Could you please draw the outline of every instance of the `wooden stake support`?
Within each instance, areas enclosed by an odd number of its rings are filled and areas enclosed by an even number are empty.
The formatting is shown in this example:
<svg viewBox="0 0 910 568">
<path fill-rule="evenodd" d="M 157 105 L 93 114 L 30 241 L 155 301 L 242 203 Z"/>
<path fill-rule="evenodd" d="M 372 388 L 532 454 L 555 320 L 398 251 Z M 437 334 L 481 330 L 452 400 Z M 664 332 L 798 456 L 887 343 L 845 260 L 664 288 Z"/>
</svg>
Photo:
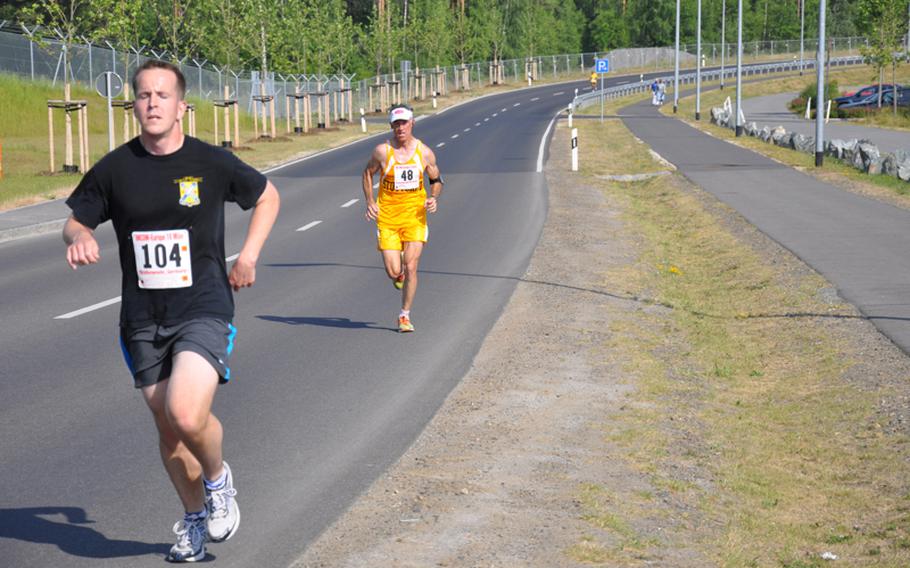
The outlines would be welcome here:
<svg viewBox="0 0 910 568">
<path fill-rule="evenodd" d="M 329 101 L 327 92 L 314 92 L 309 95 L 316 98 L 317 111 L 318 115 L 317 126 L 318 129 L 323 129 L 327 128 L 327 125 L 330 125 L 331 119 L 328 106 Z"/>
<path fill-rule="evenodd" d="M 262 95 L 251 97 L 260 105 L 262 124 L 262 133 L 261 137 L 266 138 L 270 137 L 274 139 L 276 136 L 274 110 L 274 96 L 270 95 Z M 268 133 L 269 129 L 269 123 L 267 115 L 267 106 L 271 114 L 271 119 L 270 123 L 271 127 L 270 134 Z M 256 132 L 256 137 L 260 138 L 258 126 Z"/>
<path fill-rule="evenodd" d="M 186 111 L 184 117 L 187 121 L 188 132 L 189 136 L 196 137 L 195 104 L 189 103 L 188 102 Z"/>
<path fill-rule="evenodd" d="M 388 95 L 391 107 L 391 101 L 394 101 L 394 104 L 401 104 L 401 82 L 397 80 L 392 80 L 387 83 L 388 87 Z"/>
<path fill-rule="evenodd" d="M 352 102 L 353 90 L 349 87 L 345 87 L 338 90 L 342 102 L 341 107 L 341 116 L 340 120 L 343 121 L 352 122 L 353 118 L 353 109 Z M 345 109 L 347 117 L 345 119 Z"/>
<path fill-rule="evenodd" d="M 135 122 L 133 119 L 132 121 L 133 115 L 132 109 L 134 108 L 134 102 L 129 100 L 112 100 L 111 105 L 115 108 L 122 108 L 124 117 L 123 122 L 123 143 L 127 142 L 132 138 L 131 133 L 131 122 L 135 129 Z"/>
<path fill-rule="evenodd" d="M 294 129 L 294 134 L 308 133 L 310 124 L 309 111 L 309 93 L 294 92 L 286 95 L 287 104 L 289 109 L 290 99 L 294 99 L 294 120 L 295 124 Z M 303 100 L 304 111 L 303 114 L 303 124 L 301 127 L 301 122 L 300 101 Z M 290 108 L 288 114 L 288 125 L 290 121 Z M 290 132 L 290 126 L 288 126 L 288 132 Z"/>
<path fill-rule="evenodd" d="M 238 114 L 237 110 L 238 104 L 238 100 L 225 98 L 220 100 L 213 100 L 214 124 L 214 137 L 216 146 L 219 142 L 222 147 L 229 148 L 233 147 L 235 139 L 239 146 L 239 137 Z M 223 114 L 224 120 L 224 139 L 219 141 L 219 114 Z M 231 139 L 230 111 L 232 106 L 234 109 L 234 140 Z M 219 108 L 224 110 L 219 113 Z"/>
<path fill-rule="evenodd" d="M 368 90 L 369 108 L 374 109 L 374 112 L 380 113 L 383 112 L 382 101 L 382 93 L 383 87 L 379 83 L 368 85 Z M 373 104 L 375 99 L 376 105 Z"/>
<path fill-rule="evenodd" d="M 69 173 L 85 173 L 87 169 L 87 162 L 89 158 L 88 133 L 87 100 L 48 100 L 49 154 L 50 172 L 55 172 L 55 154 L 53 109 L 62 109 L 65 113 L 66 128 L 67 134 L 65 141 L 65 154 L 63 171 Z M 79 166 L 73 165 L 73 155 L 71 121 L 71 115 L 74 111 L 77 116 L 77 132 L 79 148 Z"/>
</svg>

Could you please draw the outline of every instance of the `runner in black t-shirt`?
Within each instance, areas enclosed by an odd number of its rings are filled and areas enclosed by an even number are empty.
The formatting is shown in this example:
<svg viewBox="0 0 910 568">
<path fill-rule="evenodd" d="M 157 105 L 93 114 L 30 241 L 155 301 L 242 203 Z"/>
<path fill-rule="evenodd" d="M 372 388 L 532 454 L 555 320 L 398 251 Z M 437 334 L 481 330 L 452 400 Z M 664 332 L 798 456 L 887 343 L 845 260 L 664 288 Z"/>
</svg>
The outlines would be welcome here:
<svg viewBox="0 0 910 568">
<path fill-rule="evenodd" d="M 222 458 L 222 425 L 210 411 L 217 385 L 230 379 L 228 360 L 234 341 L 232 292 L 255 283 L 255 264 L 277 216 L 280 200 L 276 188 L 261 174 L 228 152 L 183 135 L 179 122 L 185 111 L 185 80 L 178 67 L 152 59 L 140 67 L 134 76 L 135 112 L 142 128 L 140 136 L 107 155 L 87 173 L 67 202 L 73 211 L 63 230 L 67 261 L 72 268 L 99 262 L 99 247 L 92 233 L 100 223 L 111 219 L 117 235 L 122 273 L 121 344 L 126 362 L 154 417 L 158 429 L 162 461 L 185 509 L 185 517 L 173 528 L 178 537 L 167 558 L 173 562 L 190 562 L 205 558 L 205 541 L 218 542 L 232 537 L 240 521 L 231 471 Z M 245 242 L 229 273 L 226 267 L 224 245 L 224 203 L 230 201 L 253 211 Z"/>
</svg>

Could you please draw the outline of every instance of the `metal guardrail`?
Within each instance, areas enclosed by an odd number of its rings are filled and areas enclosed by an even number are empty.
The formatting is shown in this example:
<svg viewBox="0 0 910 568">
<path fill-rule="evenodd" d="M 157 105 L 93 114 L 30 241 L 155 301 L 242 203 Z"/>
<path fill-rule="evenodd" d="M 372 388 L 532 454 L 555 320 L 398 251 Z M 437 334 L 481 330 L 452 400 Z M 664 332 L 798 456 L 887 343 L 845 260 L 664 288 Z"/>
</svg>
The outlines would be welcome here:
<svg viewBox="0 0 910 568">
<path fill-rule="evenodd" d="M 602 97 L 609 99 L 619 98 L 634 94 L 650 92 L 650 86 L 653 81 L 660 79 L 669 84 L 674 83 L 674 74 L 665 75 L 629 84 L 619 85 L 593 91 L 577 97 L 573 100 L 573 108 L 576 109 L 592 102 L 600 101 Z M 742 65 L 743 76 L 750 76 L 799 71 L 801 64 L 797 61 L 783 61 L 769 63 Z M 850 56 L 832 57 L 827 64 L 831 66 L 861 65 L 865 63 L 864 56 Z M 722 75 L 720 69 L 702 70 L 701 75 L 703 81 L 719 81 Z M 691 72 L 679 75 L 679 84 L 683 85 L 695 83 L 696 79 L 696 72 Z M 723 78 L 736 78 L 736 66 L 723 69 Z M 815 60 L 805 60 L 802 65 L 802 70 L 815 68 Z"/>
</svg>

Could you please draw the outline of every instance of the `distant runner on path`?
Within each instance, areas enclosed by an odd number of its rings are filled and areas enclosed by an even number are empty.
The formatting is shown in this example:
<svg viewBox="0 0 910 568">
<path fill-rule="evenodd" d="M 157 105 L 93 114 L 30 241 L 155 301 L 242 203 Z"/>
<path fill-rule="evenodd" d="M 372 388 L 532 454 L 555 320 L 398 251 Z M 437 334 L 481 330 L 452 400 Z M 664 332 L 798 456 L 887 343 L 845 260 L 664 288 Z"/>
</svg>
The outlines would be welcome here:
<svg viewBox="0 0 910 568">
<path fill-rule="evenodd" d="M 405 105 L 396 105 L 390 110 L 389 119 L 393 136 L 389 141 L 376 146 L 363 172 L 362 187 L 367 207 L 366 218 L 377 221 L 377 238 L 385 269 L 397 289 L 402 289 L 402 301 L 398 321 L 399 333 L 415 331 L 410 319 L 410 312 L 417 289 L 419 260 L 428 237 L 427 212 L 436 213 L 443 183 L 434 152 L 413 135 L 413 111 Z M 373 176 L 381 172 L 378 200 L 373 198 Z M 425 191 L 424 172 L 430 181 L 430 195 Z"/>
<path fill-rule="evenodd" d="M 166 558 L 172 562 L 195 562 L 206 556 L 205 543 L 230 539 L 241 521 L 230 467 L 222 459 L 223 428 L 211 409 L 217 386 L 231 378 L 228 362 L 235 343 L 233 291 L 252 286 L 256 278 L 256 263 L 280 209 L 278 190 L 264 176 L 228 152 L 183 134 L 179 123 L 185 112 L 185 79 L 177 66 L 149 59 L 133 75 L 134 112 L 141 126 L 141 135 L 106 155 L 86 174 L 66 203 L 73 210 L 63 229 L 67 263 L 73 268 L 99 262 L 100 255 L 93 229 L 110 219 L 117 234 L 122 275 L 121 346 L 127 365 L 153 416 L 159 435 L 159 450 L 166 470 L 184 508 L 184 517 L 173 527 L 178 539 Z M 243 209 L 253 209 L 245 241 L 229 273 L 226 268 L 224 245 L 224 202 L 235 202 Z"/>
</svg>

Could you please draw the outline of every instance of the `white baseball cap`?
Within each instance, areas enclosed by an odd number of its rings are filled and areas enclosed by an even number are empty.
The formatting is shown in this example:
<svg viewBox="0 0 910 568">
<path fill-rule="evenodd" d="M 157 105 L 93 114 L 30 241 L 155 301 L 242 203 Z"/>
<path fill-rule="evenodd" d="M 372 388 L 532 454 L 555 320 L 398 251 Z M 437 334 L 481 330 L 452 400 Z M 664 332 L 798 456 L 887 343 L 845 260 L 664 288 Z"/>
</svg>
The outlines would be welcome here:
<svg viewBox="0 0 910 568">
<path fill-rule="evenodd" d="M 409 108 L 403 107 L 396 107 L 391 110 L 389 115 L 389 119 L 390 125 L 397 121 L 403 120 L 407 121 L 413 119 L 413 112 Z"/>
</svg>

